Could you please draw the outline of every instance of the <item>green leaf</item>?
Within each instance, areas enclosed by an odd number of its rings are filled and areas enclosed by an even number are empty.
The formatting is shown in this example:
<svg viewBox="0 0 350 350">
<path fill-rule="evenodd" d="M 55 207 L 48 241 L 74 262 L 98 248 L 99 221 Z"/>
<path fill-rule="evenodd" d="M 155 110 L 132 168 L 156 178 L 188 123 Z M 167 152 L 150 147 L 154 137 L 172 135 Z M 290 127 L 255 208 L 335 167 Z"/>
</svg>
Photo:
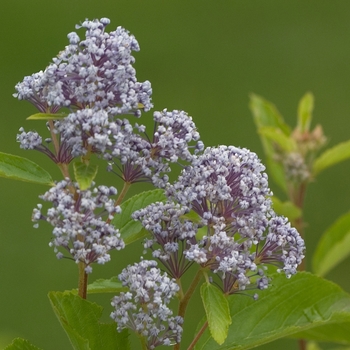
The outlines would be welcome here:
<svg viewBox="0 0 350 350">
<path fill-rule="evenodd" d="M 90 164 L 86 164 L 82 162 L 78 161 L 76 161 L 73 166 L 75 178 L 78 183 L 81 190 L 85 190 L 89 188 L 96 175 L 98 170 L 98 166 L 96 165 Z"/>
<path fill-rule="evenodd" d="M 131 216 L 134 211 L 138 210 L 147 206 L 152 203 L 157 202 L 163 202 L 167 199 L 164 194 L 164 191 L 160 189 L 155 190 L 147 191 L 134 196 L 126 201 L 121 205 L 122 213 L 115 215 L 112 221 L 113 225 L 120 230 L 123 239 L 126 245 L 136 241 L 141 238 L 147 236 L 147 231 L 144 229 L 139 221 L 135 221 Z"/>
<path fill-rule="evenodd" d="M 318 345 L 316 342 L 307 342 L 306 350 L 322 350 Z"/>
<path fill-rule="evenodd" d="M 122 284 L 117 277 L 113 277 L 109 279 L 99 279 L 88 285 L 87 290 L 88 294 L 105 293 L 118 293 L 123 291 L 127 291 L 127 288 L 122 286 Z"/>
<path fill-rule="evenodd" d="M 320 329 L 325 331 L 326 325 L 338 325 L 342 330 L 342 341 L 350 345 L 350 334 L 348 324 L 350 324 L 350 295 L 346 293 L 337 285 L 320 277 L 305 272 L 299 273 L 288 280 L 283 274 L 275 276 L 272 282 L 272 287 L 260 292 L 258 300 L 241 295 L 233 295 L 228 299 L 232 323 L 229 328 L 228 336 L 224 344 L 220 346 L 210 337 L 210 332 L 206 330 L 196 345 L 195 350 L 236 350 L 250 349 L 283 337 L 302 332 L 306 339 L 317 341 L 310 331 Z M 324 333 L 324 339 L 329 338 L 333 340 L 331 332 Z M 347 325 L 344 329 L 341 325 Z"/>
<path fill-rule="evenodd" d="M 41 349 L 33 345 L 28 341 L 24 339 L 19 338 L 15 338 L 12 343 L 5 348 L 4 350 L 41 350 Z"/>
<path fill-rule="evenodd" d="M 314 175 L 316 175 L 325 169 L 334 165 L 349 158 L 350 158 L 350 140 L 345 142 L 344 142 L 337 145 L 327 150 L 318 157 L 315 161 L 313 165 L 313 171 Z"/>
<path fill-rule="evenodd" d="M 299 103 L 298 108 L 298 119 L 297 128 L 298 128 L 300 132 L 304 133 L 309 131 L 312 118 L 312 114 L 314 106 L 314 97 L 312 93 L 308 92 L 302 98 Z"/>
<path fill-rule="evenodd" d="M 329 228 L 325 232 L 320 239 L 313 257 L 313 269 L 316 274 L 323 276 L 327 274 L 334 267 L 350 255 L 350 212 L 337 219 L 335 223 Z"/>
<path fill-rule="evenodd" d="M 113 293 L 115 294 L 120 292 L 127 291 L 127 288 L 122 286 L 122 284 L 119 280 L 118 277 L 113 277 L 109 279 L 99 279 L 90 284 L 88 284 L 87 289 L 87 293 L 90 294 L 98 294 Z M 78 289 L 72 289 L 74 290 L 66 291 L 76 295 L 78 294 Z"/>
<path fill-rule="evenodd" d="M 279 163 L 274 160 L 273 157 L 267 157 L 265 163 L 266 163 L 266 167 L 269 174 L 280 188 L 286 193 L 287 193 L 287 185 L 283 166 Z"/>
<path fill-rule="evenodd" d="M 27 120 L 55 120 L 64 119 L 67 115 L 68 114 L 62 113 L 53 114 L 49 113 L 37 113 L 28 117 Z"/>
<path fill-rule="evenodd" d="M 199 223 L 201 222 L 201 218 L 199 214 L 197 214 L 194 210 L 190 210 L 188 213 L 181 216 L 182 219 L 185 219 L 195 223 Z"/>
<path fill-rule="evenodd" d="M 200 227 L 197 231 L 195 236 L 197 241 L 200 241 L 204 236 L 208 235 L 208 226 L 202 226 L 204 227 Z"/>
<path fill-rule="evenodd" d="M 332 323 L 322 326 L 315 328 L 310 329 L 303 332 L 296 333 L 290 338 L 307 339 L 311 339 L 320 342 L 329 342 L 341 344 L 345 344 L 350 345 L 349 336 L 350 322 L 344 322 L 342 323 Z"/>
<path fill-rule="evenodd" d="M 289 126 L 285 122 L 275 106 L 270 102 L 255 94 L 250 94 L 250 106 L 258 132 L 261 128 L 268 127 L 272 127 L 280 130 L 282 134 L 289 136 L 291 132 Z M 287 193 L 287 186 L 282 165 L 278 163 L 274 160 L 274 152 L 273 142 L 264 135 L 260 134 L 260 138 L 265 152 L 267 169 L 269 173 L 276 183 L 283 191 Z"/>
<path fill-rule="evenodd" d="M 295 142 L 292 138 L 290 138 L 285 134 L 278 128 L 269 126 L 271 127 L 265 126 L 267 127 L 262 127 L 258 129 L 259 134 L 276 143 L 281 147 L 284 151 L 289 152 L 295 151 L 297 148 L 297 146 Z"/>
<path fill-rule="evenodd" d="M 0 152 L 0 177 L 22 181 L 52 186 L 54 184 L 50 174 L 35 163 L 25 158 L 13 155 Z"/>
<path fill-rule="evenodd" d="M 223 344 L 227 336 L 228 328 L 231 322 L 230 312 L 228 302 L 222 291 L 213 285 L 209 283 L 205 283 L 201 285 L 200 291 L 203 303 L 207 318 L 210 333 L 214 340 L 219 344 Z"/>
<path fill-rule="evenodd" d="M 101 323 L 99 320 L 102 314 L 102 307 L 96 304 L 83 299 L 76 295 L 66 292 L 50 292 L 48 296 L 54 311 L 57 317 L 67 334 L 74 349 L 79 350 L 95 350 L 108 349 L 125 350 L 130 349 L 127 330 L 120 333 L 117 332 L 115 323 Z"/>
<path fill-rule="evenodd" d="M 279 215 L 282 215 L 286 217 L 291 221 L 295 220 L 301 217 L 302 213 L 301 209 L 296 206 L 291 202 L 289 201 L 281 202 L 277 197 L 273 196 L 274 197 L 271 197 L 273 204 L 273 208 L 275 212 Z"/>
<path fill-rule="evenodd" d="M 249 106 L 254 117 L 254 120 L 257 127 L 259 129 L 262 127 L 275 127 L 279 129 L 286 135 L 290 135 L 290 127 L 284 122 L 283 118 L 277 109 L 275 105 L 261 97 L 255 94 L 250 94 L 250 102 Z"/>
</svg>

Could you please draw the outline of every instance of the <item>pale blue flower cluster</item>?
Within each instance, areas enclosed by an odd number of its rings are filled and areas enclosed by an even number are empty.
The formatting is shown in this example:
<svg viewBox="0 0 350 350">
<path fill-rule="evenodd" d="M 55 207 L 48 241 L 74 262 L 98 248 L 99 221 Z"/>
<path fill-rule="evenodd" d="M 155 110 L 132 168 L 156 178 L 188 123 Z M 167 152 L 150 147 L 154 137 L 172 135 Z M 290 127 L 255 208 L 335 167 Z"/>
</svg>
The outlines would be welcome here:
<svg viewBox="0 0 350 350">
<path fill-rule="evenodd" d="M 99 20 L 87 21 L 76 27 L 87 30 L 82 41 L 76 32 L 68 33 L 69 45 L 55 57 L 46 69 L 27 77 L 15 86 L 17 99 L 30 101 L 40 112 L 49 115 L 47 124 L 50 134 L 45 140 L 35 131 L 25 132 L 22 127 L 16 138 L 22 149 L 40 151 L 60 166 L 66 177 L 69 162 L 81 156 L 87 162 L 92 154 L 96 154 L 108 164 L 107 169 L 116 174 L 129 184 L 145 181 L 165 190 L 167 203 L 157 202 L 137 211 L 133 215 L 152 235 L 144 241 L 144 247 L 151 250 L 153 259 L 158 259 L 167 272 L 162 272 L 155 261 L 143 260 L 124 269 L 119 278 L 128 290 L 113 298 L 112 306 L 116 309 L 110 316 L 117 322 L 119 331 L 125 328 L 132 329 L 147 340 L 147 349 L 179 343 L 181 339 L 183 318 L 173 315 L 168 305 L 180 289 L 176 281 L 195 264 L 212 273 L 215 281 L 225 294 L 239 293 L 248 289 L 266 289 L 270 281 L 265 265 L 274 264 L 289 277 L 295 273 L 304 256 L 304 241 L 285 218 L 277 216 L 272 208 L 270 191 L 264 166 L 254 152 L 232 146 L 204 147 L 192 118 L 185 111 L 164 109 L 153 113 L 154 127 L 151 134 L 147 134 L 145 125 L 130 122 L 126 115 L 141 116 L 141 110 L 147 112 L 152 108 L 151 97 L 152 91 L 150 82 L 137 82 L 132 53 L 140 50 L 137 40 L 121 27 L 108 33 L 104 31 L 110 20 L 103 18 Z M 54 227 L 51 244 L 60 259 L 64 250 L 77 263 L 84 262 L 87 274 L 92 271 L 91 263 L 103 264 L 110 260 L 109 250 L 124 248 L 124 243 L 117 228 L 110 222 L 120 210 L 111 197 L 117 193 L 116 188 L 103 186 L 81 190 L 78 184 L 67 178 L 54 186 L 40 198 L 53 204 L 44 215 L 41 203 L 33 211 L 33 221 L 45 220 Z M 170 184 L 168 175 L 175 163 L 183 167 L 175 183 Z"/>
<path fill-rule="evenodd" d="M 112 300 L 112 306 L 116 309 L 111 314 L 111 318 L 117 322 L 120 331 L 126 327 L 133 330 L 147 339 L 147 349 L 153 349 L 161 345 L 171 346 L 181 341 L 183 318 L 178 316 L 173 317 L 173 312 L 169 309 L 168 304 L 180 289 L 174 279 L 171 279 L 157 267 L 157 261 L 143 260 L 125 268 L 118 277 L 122 282 L 124 286 L 128 287 L 129 292 L 122 292 Z"/>
<path fill-rule="evenodd" d="M 105 27 L 111 22 L 106 17 L 100 20 L 84 21 L 77 29 L 86 28 L 85 39 L 81 40 L 76 32 L 68 33 L 69 45 L 57 55 L 45 70 L 24 78 L 24 81 L 16 85 L 17 93 L 14 95 L 20 99 L 31 101 L 42 113 L 55 113 L 63 107 L 76 107 L 77 109 L 90 108 L 105 109 L 107 113 L 112 115 L 132 113 L 140 115 L 139 103 L 146 111 L 151 108 L 150 97 L 152 90 L 149 82 L 137 82 L 135 70 L 132 65 L 135 61 L 134 57 L 131 55 L 132 51 L 139 51 L 139 45 L 135 38 L 127 32 L 124 28 L 120 27 L 109 33 L 105 32 Z"/>
<path fill-rule="evenodd" d="M 117 191 L 114 187 L 100 186 L 82 191 L 76 183 L 72 183 L 68 180 L 64 180 L 58 183 L 43 195 L 39 197 L 45 201 L 51 202 L 53 206 L 47 210 L 46 214 L 42 213 L 43 209 L 42 204 L 38 204 L 37 208 L 34 209 L 32 220 L 36 222 L 35 227 L 38 227 L 37 221 L 42 220 L 49 222 L 54 228 L 52 233 L 53 238 L 50 244 L 54 249 L 58 258 L 65 257 L 61 250 L 65 251 L 74 259 L 76 263 L 84 262 L 86 266 L 86 272 L 89 273 L 92 271 L 91 263 L 104 264 L 110 260 L 109 251 L 114 249 L 118 250 L 123 249 L 125 245 L 120 235 L 119 230 L 112 225 L 108 223 L 107 219 L 111 220 L 115 214 L 120 212 L 120 207 L 114 205 L 114 200 L 110 197 L 116 195 Z"/>
<path fill-rule="evenodd" d="M 253 288 L 266 289 L 270 280 L 265 274 L 267 264 L 277 265 L 289 277 L 295 273 L 304 256 L 304 242 L 297 231 L 290 226 L 287 219 L 277 216 L 272 209 L 270 197 L 272 194 L 269 188 L 265 169 L 255 153 L 248 150 L 230 146 L 220 146 L 205 149 L 204 153 L 194 158 L 192 164 L 184 169 L 176 182 L 167 186 L 168 203 L 156 203 L 134 213 L 134 218 L 141 221 L 142 225 L 152 233 L 152 238 L 145 241 L 145 247 L 152 249 L 154 258 L 159 258 L 172 276 L 178 277 L 186 271 L 188 264 L 184 260 L 196 263 L 220 276 L 222 282 L 221 287 L 225 293 L 230 294 Z M 195 224 L 186 215 L 190 210 L 198 216 Z M 196 234 L 198 227 L 204 228 L 205 232 L 201 236 Z M 182 261 L 178 255 L 179 250 L 182 255 Z"/>
</svg>

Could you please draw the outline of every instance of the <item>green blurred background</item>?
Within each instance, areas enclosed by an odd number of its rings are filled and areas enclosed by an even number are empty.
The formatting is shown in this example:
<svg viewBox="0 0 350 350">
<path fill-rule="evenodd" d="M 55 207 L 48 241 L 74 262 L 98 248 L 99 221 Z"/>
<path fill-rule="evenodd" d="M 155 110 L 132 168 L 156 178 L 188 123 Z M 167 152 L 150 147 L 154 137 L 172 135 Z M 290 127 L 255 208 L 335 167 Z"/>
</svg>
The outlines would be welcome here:
<svg viewBox="0 0 350 350">
<path fill-rule="evenodd" d="M 1 0 L 0 41 L 0 95 L 2 99 L 0 125 L 0 151 L 28 157 L 52 172 L 56 179 L 60 179 L 59 174 L 43 155 L 20 150 L 14 139 L 19 128 L 45 130 L 39 122 L 29 122 L 24 119 L 35 111 L 31 104 L 13 99 L 14 85 L 25 76 L 45 68 L 48 63 L 67 43 L 66 34 L 74 30 L 74 25 L 85 19 L 108 17 L 112 20 L 108 31 L 121 24 L 134 34 L 140 43 L 141 51 L 135 55 L 138 81 L 151 80 L 155 109 L 183 109 L 193 116 L 205 145 L 231 144 L 251 149 L 263 157 L 262 150 L 248 106 L 248 94 L 254 91 L 275 103 L 289 124 L 295 125 L 297 103 L 306 91 L 313 91 L 316 101 L 313 125 L 321 122 L 332 146 L 349 138 L 350 116 L 350 2 L 345 0 L 320 1 L 290 0 L 241 1 L 207 0 L 197 1 L 119 0 Z M 58 350 L 71 348 L 52 311 L 47 296 L 48 291 L 76 288 L 77 268 L 71 261 L 57 261 L 48 243 L 50 239 L 49 227 L 42 224 L 38 231 L 32 228 L 31 213 L 45 187 L 0 179 L 1 200 L 0 207 L 0 349 L 18 336 L 28 339 L 39 347 L 49 350 Z M 350 161 L 326 171 L 309 187 L 305 203 L 308 267 L 318 239 L 327 227 L 340 215 L 350 209 Z M 114 260 L 103 267 L 95 267 L 91 280 L 116 275 L 142 251 L 139 243 L 125 251 L 113 255 Z M 327 276 L 350 292 L 349 263 L 348 258 Z M 258 349 L 296 349 L 295 341 L 281 340 Z M 187 322 L 195 327 L 195 317 L 202 312 L 198 300 Z M 105 320 L 111 311 L 108 297 L 91 298 L 105 305 Z M 108 175 L 98 178 L 111 185 L 116 179 Z M 149 119 L 152 114 L 145 114 L 144 120 Z"/>
</svg>

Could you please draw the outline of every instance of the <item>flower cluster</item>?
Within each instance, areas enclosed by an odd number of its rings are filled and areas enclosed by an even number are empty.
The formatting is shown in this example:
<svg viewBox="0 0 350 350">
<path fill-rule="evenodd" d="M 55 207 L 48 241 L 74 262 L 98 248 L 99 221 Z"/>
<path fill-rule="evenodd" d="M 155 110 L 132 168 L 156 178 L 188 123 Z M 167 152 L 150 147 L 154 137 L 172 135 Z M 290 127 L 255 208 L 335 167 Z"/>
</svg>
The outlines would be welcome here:
<svg viewBox="0 0 350 350">
<path fill-rule="evenodd" d="M 40 197 L 45 201 L 51 202 L 53 206 L 47 210 L 46 216 L 42 212 L 42 204 L 38 204 L 37 208 L 34 209 L 32 218 L 34 222 L 41 220 L 47 221 L 54 227 L 53 232 L 53 239 L 50 244 L 54 249 L 58 258 L 62 258 L 63 255 L 58 248 L 62 248 L 68 252 L 77 263 L 84 262 L 86 266 L 86 272 L 90 273 L 92 270 L 91 264 L 96 262 L 99 264 L 104 264 L 110 260 L 110 256 L 108 252 L 113 249 L 119 250 L 124 248 L 124 243 L 120 236 L 119 230 L 115 229 L 108 221 L 104 220 L 105 215 L 110 221 L 114 214 L 120 212 L 120 207 L 114 205 L 114 201 L 110 197 L 117 193 L 116 188 L 103 186 L 83 191 L 79 189 L 78 185 L 67 180 L 63 180 Z M 35 228 L 39 225 L 35 224 Z"/>
<path fill-rule="evenodd" d="M 269 280 L 265 273 L 265 264 L 270 263 L 280 267 L 288 277 L 296 272 L 297 267 L 303 259 L 304 243 L 296 230 L 292 228 L 286 219 L 276 216 L 271 207 L 271 192 L 268 186 L 266 170 L 254 152 L 230 146 L 220 146 L 212 148 L 208 148 L 183 170 L 177 182 L 167 188 L 169 198 L 181 203 L 182 207 L 178 205 L 157 203 L 135 213 L 134 217 L 140 221 L 144 227 L 151 231 L 154 238 L 146 242 L 146 246 L 152 247 L 154 256 L 160 258 L 171 272 L 166 256 L 171 256 L 170 252 L 177 250 L 180 241 L 182 245 L 184 257 L 191 262 L 195 262 L 219 275 L 222 280 L 222 290 L 229 295 L 243 290 L 253 283 L 260 289 L 267 288 Z M 184 208 L 189 208 L 198 215 L 198 226 L 206 230 L 203 238 L 195 237 L 196 226 L 190 224 L 183 218 Z M 162 247 L 157 250 L 153 246 L 155 241 Z"/>
<path fill-rule="evenodd" d="M 196 243 L 195 236 L 197 229 L 197 225 L 184 216 L 189 212 L 189 208 L 173 203 L 164 203 L 158 202 L 148 206 L 144 209 L 139 210 L 133 214 L 133 218 L 141 221 L 142 225 L 148 230 L 152 232 L 153 238 L 145 240 L 144 247 L 153 249 L 153 257 L 160 259 L 165 266 L 172 277 L 178 279 L 185 273 L 191 264 L 188 260 L 184 259 L 184 252 L 190 243 Z"/>
<path fill-rule="evenodd" d="M 133 112 L 140 116 L 140 103 L 146 111 L 152 107 L 149 99 L 152 91 L 148 81 L 143 83 L 137 82 L 135 70 L 132 65 L 136 60 L 131 56 L 132 51 L 139 51 L 139 45 L 135 38 L 120 26 L 114 31 L 106 33 L 105 28 L 111 21 L 105 17 L 100 20 L 84 21 L 77 29 L 86 28 L 85 40 L 81 40 L 76 32 L 68 33 L 69 45 L 57 55 L 45 70 L 24 78 L 23 82 L 17 84 L 15 96 L 22 100 L 27 100 L 34 104 L 38 110 L 44 113 L 50 112 L 55 113 L 63 107 L 75 107 L 79 109 L 88 108 L 106 109 L 108 113 L 113 115 Z"/>
<path fill-rule="evenodd" d="M 163 187 L 168 183 L 169 179 L 167 175 L 171 170 L 169 163 L 174 163 L 180 160 L 191 163 L 196 153 L 203 150 L 204 146 L 199 139 L 199 134 L 191 117 L 186 112 L 174 110 L 170 112 L 165 109 L 161 112 L 154 112 L 154 119 L 155 125 L 152 139 L 141 134 L 145 134 L 145 127 L 141 125 L 136 125 L 134 129 L 129 122 L 125 120 L 116 124 L 114 128 L 110 128 L 113 139 L 110 153 L 106 153 L 103 157 L 111 163 L 109 170 L 113 171 L 113 165 L 117 166 L 121 171 L 123 179 L 128 182 L 132 183 L 140 181 L 152 181 L 155 186 L 159 187 Z M 190 152 L 193 147 L 194 153 Z"/>
<path fill-rule="evenodd" d="M 159 260 L 166 269 L 166 274 L 157 267 L 157 262 L 145 260 L 126 267 L 118 277 L 128 290 L 113 298 L 112 305 L 115 309 L 110 316 L 117 322 L 119 331 L 127 327 L 138 333 L 147 349 L 181 343 L 183 317 L 174 316 L 168 305 L 181 289 L 176 282 L 195 263 L 220 278 L 220 287 L 225 294 L 239 293 L 247 289 L 266 289 L 269 284 L 266 264 L 273 264 L 288 277 L 295 273 L 304 256 L 304 242 L 297 231 L 291 227 L 287 219 L 278 216 L 273 212 L 265 167 L 254 152 L 232 146 L 204 147 L 192 118 L 185 111 L 164 109 L 153 113 L 154 128 L 149 136 L 145 126 L 130 121 L 120 115 L 133 115 L 140 118 L 141 110 L 148 111 L 152 108 L 150 82 L 137 82 L 132 52 L 140 50 L 137 40 L 121 27 L 109 33 L 104 31 L 110 20 L 103 18 L 99 20 L 85 21 L 76 29 L 85 28 L 85 39 L 81 40 L 76 32 L 68 34 L 69 45 L 55 57 L 45 70 L 24 78 L 23 82 L 17 84 L 15 97 L 31 102 L 41 113 L 45 113 L 51 138 L 44 139 L 35 131 L 26 132 L 21 128 L 17 138 L 21 148 L 39 150 L 58 164 L 65 178 L 39 198 L 52 204 L 45 214 L 41 203 L 33 211 L 33 221 L 45 220 L 54 226 L 51 244 L 58 258 L 63 258 L 62 249 L 77 263 L 84 263 L 86 274 L 92 271 L 91 263 L 104 264 L 110 260 L 109 250 L 125 248 L 118 229 L 111 224 L 114 215 L 121 211 L 110 197 L 117 194 L 116 188 L 103 186 L 82 189 L 69 178 L 69 163 L 79 156 L 88 167 L 92 152 L 108 163 L 107 169 L 121 177 L 128 184 L 143 181 L 152 182 L 154 186 L 165 189 L 167 203 L 157 202 L 133 213 L 133 219 L 138 220 L 152 235 L 144 241 L 144 249 L 151 249 L 153 258 Z M 181 175 L 170 185 L 168 174 L 175 163 L 182 166 Z M 180 291 L 180 315 L 184 314 L 187 302 Z M 302 172 L 290 173 L 296 178 L 305 179 L 307 169 L 302 168 Z M 294 170 L 295 156 L 285 164 Z"/>
<path fill-rule="evenodd" d="M 112 305 L 116 310 L 111 313 L 111 317 L 117 322 L 119 332 L 126 327 L 133 330 L 147 339 L 147 349 L 153 349 L 158 346 L 163 345 L 171 346 L 181 341 L 183 319 L 179 316 L 173 317 L 172 312 L 167 306 L 172 298 L 175 296 L 179 289 L 178 285 L 158 268 L 155 261 L 142 260 L 142 261 L 124 269 L 120 275 L 118 276 L 123 285 L 128 287 L 129 291 L 125 293 L 123 292 L 113 298 Z"/>
<path fill-rule="evenodd" d="M 106 17 L 100 20 L 86 21 L 76 28 L 86 28 L 85 40 L 81 40 L 76 32 L 68 34 L 70 44 L 54 58 L 52 63 L 44 70 L 27 77 L 15 86 L 17 91 L 14 96 L 21 100 L 28 100 L 42 113 L 49 113 L 52 120 L 48 123 L 51 134 L 50 142 L 52 138 L 60 138 L 56 143 L 54 152 L 41 142 L 41 137 L 35 132 L 25 132 L 22 127 L 17 138 L 22 149 L 35 149 L 43 152 L 57 163 L 69 163 L 73 158 L 90 153 L 104 153 L 107 146 L 112 146 L 111 139 L 116 117 L 123 114 L 132 114 L 139 117 L 142 109 L 146 111 L 150 110 L 152 106 L 150 98 L 152 93 L 151 84 L 147 81 L 142 83 L 137 81 L 136 72 L 132 65 L 135 61 L 131 51 L 139 51 L 139 45 L 135 38 L 124 29 L 120 27 L 109 33 L 105 32 L 105 27 L 111 22 Z M 62 108 L 68 108 L 69 114 L 57 114 Z M 56 119 L 52 114 L 57 115 Z"/>
</svg>

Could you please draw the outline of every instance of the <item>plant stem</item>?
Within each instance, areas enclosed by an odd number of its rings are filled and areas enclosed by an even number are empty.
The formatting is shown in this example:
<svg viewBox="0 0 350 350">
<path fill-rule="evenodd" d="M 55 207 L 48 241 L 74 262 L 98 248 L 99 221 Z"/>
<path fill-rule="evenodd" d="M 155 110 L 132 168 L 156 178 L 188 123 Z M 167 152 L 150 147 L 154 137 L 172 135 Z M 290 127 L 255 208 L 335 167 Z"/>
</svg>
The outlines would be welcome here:
<svg viewBox="0 0 350 350">
<path fill-rule="evenodd" d="M 57 135 L 58 134 L 54 133 L 54 125 L 53 120 L 49 120 L 48 122 L 50 130 L 51 137 L 54 147 L 56 155 L 58 155 L 59 151 L 59 143 L 57 139 Z"/>
<path fill-rule="evenodd" d="M 189 346 L 187 350 L 192 350 L 201 336 L 204 332 L 208 325 L 208 321 L 206 321 L 201 328 Z"/>
<path fill-rule="evenodd" d="M 290 199 L 294 205 L 298 207 L 300 209 L 301 213 L 300 217 L 299 217 L 293 221 L 293 225 L 298 231 L 300 235 L 304 240 L 305 238 L 304 229 L 305 225 L 303 217 L 303 207 L 307 184 L 305 183 L 301 183 L 295 191 L 291 191 L 289 195 Z M 307 346 L 306 340 L 302 339 L 298 339 L 298 346 L 299 350 L 306 350 L 306 344 Z M 299 271 L 305 271 L 306 269 L 306 258 L 304 258 L 298 268 Z"/>
<path fill-rule="evenodd" d="M 299 348 L 301 350 L 306 350 L 306 341 L 304 339 L 300 339 L 298 340 Z"/>
<path fill-rule="evenodd" d="M 146 350 L 148 349 L 147 346 L 146 342 L 145 337 L 144 337 L 139 334 L 138 333 L 139 339 L 141 343 L 142 350 Z"/>
<path fill-rule="evenodd" d="M 191 284 L 181 300 L 180 301 L 179 305 L 178 316 L 180 316 L 183 318 L 184 318 L 186 311 L 187 306 L 189 301 L 195 290 L 198 284 L 202 277 L 202 271 L 203 270 L 199 269 L 196 274 Z"/>
<path fill-rule="evenodd" d="M 123 188 L 118 197 L 115 203 L 116 206 L 120 205 L 122 202 L 131 185 L 132 184 L 128 182 L 124 182 Z"/>
<path fill-rule="evenodd" d="M 184 320 L 184 318 L 189 301 L 202 277 L 202 271 L 203 270 L 199 269 L 196 274 L 191 284 L 185 294 L 183 294 L 182 286 L 180 281 L 179 279 L 178 284 L 180 287 L 180 295 L 179 293 L 180 299 L 178 311 L 178 316 L 181 316 Z M 180 348 L 180 343 L 176 343 L 178 344 L 175 344 L 173 349 L 175 350 L 179 350 Z"/>
<path fill-rule="evenodd" d="M 88 276 L 85 270 L 85 266 L 86 267 L 84 262 L 79 262 L 79 275 L 78 290 L 78 294 L 81 298 L 86 299 L 87 295 L 87 286 Z"/>
</svg>

